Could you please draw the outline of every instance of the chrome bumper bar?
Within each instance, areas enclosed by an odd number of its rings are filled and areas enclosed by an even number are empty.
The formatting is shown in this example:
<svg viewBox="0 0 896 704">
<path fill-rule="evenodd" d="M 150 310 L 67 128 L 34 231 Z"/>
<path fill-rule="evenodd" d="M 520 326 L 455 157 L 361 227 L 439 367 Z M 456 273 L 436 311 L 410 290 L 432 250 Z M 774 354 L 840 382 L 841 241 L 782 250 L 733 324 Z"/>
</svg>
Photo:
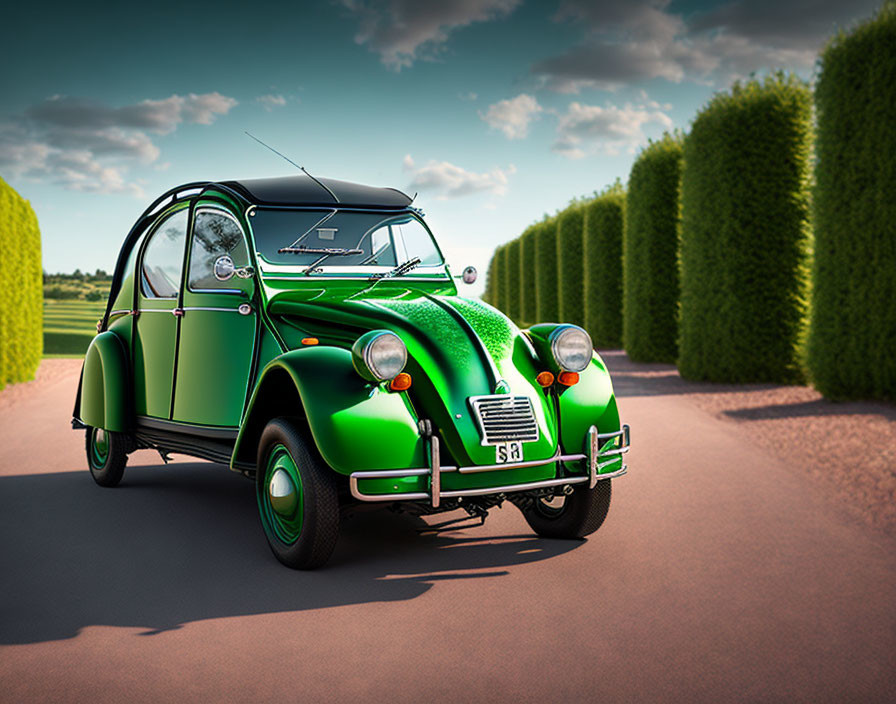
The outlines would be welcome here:
<svg viewBox="0 0 896 704">
<path fill-rule="evenodd" d="M 479 465 L 463 467 L 442 466 L 440 462 L 440 444 L 437 436 L 432 436 L 429 443 L 430 467 L 409 469 L 364 471 L 352 473 L 349 478 L 351 494 L 355 499 L 366 502 L 399 501 L 429 501 L 433 508 L 439 508 L 442 499 L 513 492 L 583 483 L 587 482 L 592 490 L 600 480 L 611 479 L 625 474 L 628 468 L 624 463 L 618 471 L 601 474 L 600 470 L 619 460 L 630 449 L 630 428 L 624 424 L 621 430 L 609 433 L 598 433 L 596 426 L 591 426 L 586 435 L 585 452 L 580 454 L 563 454 L 559 451 L 549 459 L 490 465 Z M 587 460 L 587 475 L 566 477 L 493 487 L 442 491 L 441 486 L 441 476 L 445 473 L 456 472 L 463 474 L 535 467 L 558 462 Z M 359 480 L 427 476 L 431 477 L 431 492 L 419 492 L 388 494 L 366 494 L 360 491 Z M 616 444 L 618 438 L 618 447 L 606 448 L 611 443 Z"/>
</svg>

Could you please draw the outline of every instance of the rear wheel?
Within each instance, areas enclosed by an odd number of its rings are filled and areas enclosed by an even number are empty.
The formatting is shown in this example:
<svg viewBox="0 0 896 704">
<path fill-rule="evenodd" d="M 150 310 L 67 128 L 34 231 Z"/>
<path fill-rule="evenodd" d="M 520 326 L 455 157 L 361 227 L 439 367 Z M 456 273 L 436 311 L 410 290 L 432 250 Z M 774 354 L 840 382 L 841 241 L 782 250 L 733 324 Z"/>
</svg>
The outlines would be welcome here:
<svg viewBox="0 0 896 704">
<path fill-rule="evenodd" d="M 583 486 L 575 487 L 571 494 L 545 499 L 537 499 L 521 511 L 531 528 L 539 535 L 544 537 L 570 539 L 582 538 L 598 530 L 607 516 L 611 499 L 611 480 L 600 480 L 593 490 Z"/>
<path fill-rule="evenodd" d="M 127 461 L 127 455 L 129 448 L 129 437 L 125 434 L 88 426 L 86 430 L 86 452 L 89 469 L 96 483 L 105 487 L 114 487 L 121 481 Z"/>
<path fill-rule="evenodd" d="M 256 493 L 262 525 L 272 551 L 281 563 L 294 569 L 312 569 L 323 565 L 330 557 L 337 541 L 339 524 L 339 509 L 337 488 L 333 472 L 322 460 L 313 444 L 299 430 L 296 424 L 285 418 L 278 418 L 269 422 L 262 434 L 259 445 L 256 478 Z"/>
</svg>

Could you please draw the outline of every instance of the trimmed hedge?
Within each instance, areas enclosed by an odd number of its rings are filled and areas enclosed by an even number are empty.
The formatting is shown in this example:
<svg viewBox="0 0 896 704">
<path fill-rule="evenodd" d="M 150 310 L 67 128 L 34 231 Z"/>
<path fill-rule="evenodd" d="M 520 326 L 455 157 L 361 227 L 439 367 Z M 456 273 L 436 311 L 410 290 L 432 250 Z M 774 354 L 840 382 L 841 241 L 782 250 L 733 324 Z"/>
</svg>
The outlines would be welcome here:
<svg viewBox="0 0 896 704">
<path fill-rule="evenodd" d="M 625 190 L 618 181 L 584 206 L 583 240 L 584 290 L 584 325 L 596 347 L 617 348 L 621 346 L 622 334 L 622 245 L 625 211 Z"/>
<path fill-rule="evenodd" d="M 521 248 L 519 278 L 521 283 L 520 318 L 520 325 L 528 326 L 536 322 L 536 309 L 537 305 L 536 292 L 533 279 L 537 268 L 536 239 L 536 226 L 529 226 L 520 237 L 520 244 Z"/>
<path fill-rule="evenodd" d="M 573 203 L 557 216 L 557 230 L 556 243 L 557 247 L 558 293 L 558 304 L 559 322 L 581 325 L 584 323 L 584 293 L 583 239 L 584 209 L 580 203 Z"/>
<path fill-rule="evenodd" d="M 882 398 L 896 401 L 896 199 L 893 194 L 896 170 L 896 3 L 886 3 L 876 16 L 846 35 L 836 36 L 822 53 L 815 98 L 818 117 L 816 184 L 814 192 L 815 246 L 813 306 L 808 348 L 808 364 L 814 385 L 825 396 L 836 398 Z"/>
<path fill-rule="evenodd" d="M 507 302 L 505 309 L 506 314 L 515 322 L 519 320 L 520 316 L 521 287 L 520 270 L 520 239 L 518 238 L 508 243 L 506 248 Z"/>
<path fill-rule="evenodd" d="M 679 196 L 683 146 L 683 137 L 679 134 L 671 135 L 667 133 L 660 140 L 651 142 L 637 157 L 630 172 L 626 205 L 623 251 L 623 346 L 630 359 L 641 362 L 675 362 L 677 358 L 679 279 L 678 268 Z"/>
<path fill-rule="evenodd" d="M 8 383 L 22 382 L 33 378 L 41 359 L 43 346 L 42 318 L 43 314 L 42 276 L 40 233 L 36 216 L 29 203 L 0 178 L 0 265 L 0 389 Z"/>
<path fill-rule="evenodd" d="M 557 238 L 556 217 L 546 218 L 536 225 L 536 250 L 537 266 L 534 279 L 536 291 L 536 322 L 559 322 L 557 263 Z"/>
<path fill-rule="evenodd" d="M 718 93 L 697 116 L 685 144 L 682 183 L 682 221 L 680 257 L 681 295 L 679 342 L 679 370 L 685 378 L 735 382 L 798 382 L 803 380 L 811 236 L 809 221 L 809 194 L 811 131 L 811 96 L 808 86 L 797 78 L 779 73 L 760 82 L 735 83 L 730 93 Z"/>
<path fill-rule="evenodd" d="M 503 303 L 502 296 L 503 274 L 502 268 L 503 260 L 502 254 L 504 246 L 503 244 L 495 249 L 492 260 L 493 264 L 493 277 L 492 298 L 491 303 L 495 308 L 502 309 Z"/>
<path fill-rule="evenodd" d="M 509 253 L 510 243 L 505 243 L 500 249 L 498 254 L 499 272 L 499 299 L 500 303 L 499 308 L 504 314 L 509 315 L 510 299 L 510 277 L 511 273 L 509 267 Z"/>
<path fill-rule="evenodd" d="M 482 301 L 494 306 L 494 296 L 496 276 L 496 258 L 494 252 L 488 265 L 485 275 L 485 283 L 483 292 L 481 296 Z"/>
</svg>

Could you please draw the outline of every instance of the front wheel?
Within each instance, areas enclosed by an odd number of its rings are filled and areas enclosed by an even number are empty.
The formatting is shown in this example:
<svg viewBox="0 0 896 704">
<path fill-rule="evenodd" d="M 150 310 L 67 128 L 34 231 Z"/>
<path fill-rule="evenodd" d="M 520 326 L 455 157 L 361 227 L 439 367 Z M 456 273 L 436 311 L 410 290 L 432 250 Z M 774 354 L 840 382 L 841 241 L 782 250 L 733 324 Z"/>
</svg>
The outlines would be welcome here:
<svg viewBox="0 0 896 704">
<path fill-rule="evenodd" d="M 106 487 L 114 487 L 121 481 L 127 461 L 127 456 L 129 449 L 129 437 L 125 434 L 88 426 L 86 430 L 86 452 L 88 464 L 91 474 L 98 485 Z"/>
<path fill-rule="evenodd" d="M 338 537 L 339 519 L 338 493 L 332 470 L 323 462 L 312 443 L 303 436 L 296 424 L 285 418 L 278 418 L 269 422 L 264 430 L 259 444 L 256 477 L 256 494 L 262 525 L 272 551 L 281 563 L 294 569 L 313 569 L 323 565 L 333 552 Z"/>
<path fill-rule="evenodd" d="M 521 510 L 529 526 L 540 536 L 552 538 L 571 539 L 582 538 L 598 530 L 607 516 L 611 499 L 611 480 L 600 480 L 593 490 L 583 486 L 575 487 L 571 494 L 555 497 L 549 500 L 541 498 L 535 500 Z"/>
</svg>

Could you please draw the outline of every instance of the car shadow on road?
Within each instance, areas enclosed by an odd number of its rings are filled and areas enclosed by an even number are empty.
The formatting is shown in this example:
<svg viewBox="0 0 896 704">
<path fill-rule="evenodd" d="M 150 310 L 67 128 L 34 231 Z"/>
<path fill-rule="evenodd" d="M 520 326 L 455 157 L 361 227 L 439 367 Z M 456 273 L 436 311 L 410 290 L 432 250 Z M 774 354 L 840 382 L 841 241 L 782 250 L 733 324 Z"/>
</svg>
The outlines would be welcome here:
<svg viewBox="0 0 896 704">
<path fill-rule="evenodd" d="M 296 611 L 375 602 L 408 600 L 420 596 L 439 580 L 496 578 L 508 574 L 507 567 L 551 558 L 581 546 L 582 542 L 541 540 L 531 534 L 494 537 L 470 532 L 418 534 L 419 520 L 382 511 L 360 514 L 346 521 L 334 555 L 326 567 L 315 572 L 296 572 L 279 565 L 270 552 L 258 521 L 253 484 L 223 467 L 198 462 L 127 469 L 122 485 L 113 490 L 98 488 L 85 471 L 0 477 L 0 594 L 0 644 L 32 643 L 75 637 L 85 626 L 98 625 L 144 628 L 143 636 L 176 629 L 189 622 L 231 616 Z"/>
</svg>

